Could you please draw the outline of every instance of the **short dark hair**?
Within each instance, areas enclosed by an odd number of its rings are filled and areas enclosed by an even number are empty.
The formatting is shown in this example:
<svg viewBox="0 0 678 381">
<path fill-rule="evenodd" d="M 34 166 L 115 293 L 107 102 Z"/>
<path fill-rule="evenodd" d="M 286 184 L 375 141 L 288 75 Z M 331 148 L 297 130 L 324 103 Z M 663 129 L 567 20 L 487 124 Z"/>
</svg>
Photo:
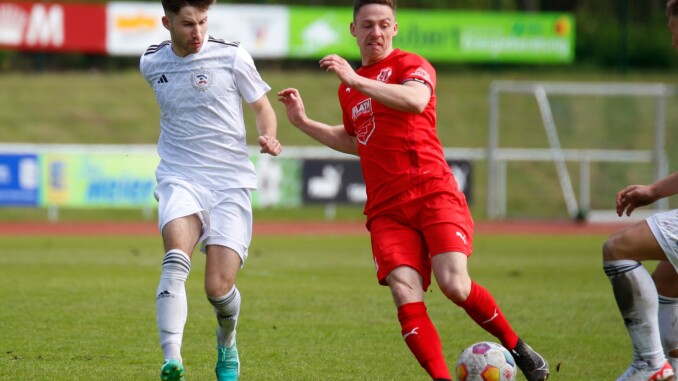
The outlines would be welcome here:
<svg viewBox="0 0 678 381">
<path fill-rule="evenodd" d="M 678 0 L 669 0 L 666 7 L 666 13 L 668 17 L 677 16 L 678 14 Z"/>
<path fill-rule="evenodd" d="M 358 13 L 361 8 L 366 5 L 374 4 L 378 4 L 385 5 L 389 6 L 395 14 L 397 6 L 396 0 L 355 0 L 354 5 L 354 9 L 353 13 L 354 19 Z"/>
<path fill-rule="evenodd" d="M 171 12 L 175 14 L 179 13 L 183 7 L 188 6 L 192 6 L 201 9 L 205 10 L 209 8 L 216 0 L 161 0 L 162 5 L 164 10 Z"/>
</svg>

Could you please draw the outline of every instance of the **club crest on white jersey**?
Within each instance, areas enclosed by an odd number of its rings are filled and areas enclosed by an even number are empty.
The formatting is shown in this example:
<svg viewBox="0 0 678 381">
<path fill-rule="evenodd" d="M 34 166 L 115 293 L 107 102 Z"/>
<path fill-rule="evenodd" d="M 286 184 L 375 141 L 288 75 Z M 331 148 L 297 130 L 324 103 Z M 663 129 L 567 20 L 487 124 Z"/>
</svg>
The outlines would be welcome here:
<svg viewBox="0 0 678 381">
<path fill-rule="evenodd" d="M 192 73 L 191 78 L 191 83 L 195 89 L 201 92 L 205 92 L 212 84 L 213 80 L 213 74 L 209 71 L 201 70 L 200 72 L 196 72 Z"/>
</svg>

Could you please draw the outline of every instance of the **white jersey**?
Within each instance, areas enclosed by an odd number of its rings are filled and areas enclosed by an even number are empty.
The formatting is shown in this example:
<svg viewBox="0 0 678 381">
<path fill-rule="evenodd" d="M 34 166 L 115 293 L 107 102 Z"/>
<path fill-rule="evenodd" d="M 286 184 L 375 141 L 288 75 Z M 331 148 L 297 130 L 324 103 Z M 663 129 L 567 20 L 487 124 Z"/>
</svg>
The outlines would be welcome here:
<svg viewBox="0 0 678 381">
<path fill-rule="evenodd" d="M 242 99 L 251 104 L 271 89 L 261 78 L 249 53 L 237 43 L 220 40 L 209 37 L 199 52 L 182 58 L 173 53 L 170 41 L 150 46 L 140 59 L 140 71 L 155 93 L 161 111 L 160 132 L 157 149 L 161 160 L 156 171 L 156 178 L 161 179 L 166 176 L 179 177 L 189 181 L 196 182 L 209 189 L 220 190 L 235 188 L 256 188 L 257 182 L 254 167 L 249 158 L 246 140 L 246 131 L 243 119 Z"/>
</svg>

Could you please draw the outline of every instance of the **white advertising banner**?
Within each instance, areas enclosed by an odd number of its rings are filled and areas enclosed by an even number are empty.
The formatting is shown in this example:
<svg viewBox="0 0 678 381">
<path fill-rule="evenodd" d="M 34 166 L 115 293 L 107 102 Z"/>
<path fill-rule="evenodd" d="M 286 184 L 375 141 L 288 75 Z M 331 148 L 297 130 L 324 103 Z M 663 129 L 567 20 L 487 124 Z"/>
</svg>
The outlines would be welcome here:
<svg viewBox="0 0 678 381">
<path fill-rule="evenodd" d="M 287 7 L 281 6 L 251 5 L 217 5 L 210 7 L 208 33 L 213 37 L 233 41 L 239 41 L 253 57 L 283 57 L 287 55 L 289 36 L 289 19 Z M 112 2 L 107 5 L 107 35 L 106 43 L 108 53 L 112 55 L 141 55 L 151 44 L 157 44 L 170 38 L 169 33 L 162 24 L 161 19 L 164 14 L 161 3 L 125 2 Z"/>
<path fill-rule="evenodd" d="M 160 3 L 127 2 L 123 3 L 112 2 L 107 4 L 107 24 L 106 43 L 108 54 L 113 55 L 140 56 L 150 45 L 160 43 L 165 40 L 169 40 L 169 33 L 163 26 L 161 20 L 164 13 Z"/>
<path fill-rule="evenodd" d="M 209 22 L 209 32 L 212 37 L 233 41 L 239 41 L 248 52 L 254 57 L 267 57 L 274 58 L 287 56 L 289 40 L 289 21 L 288 8 L 284 6 L 248 5 L 217 5 L 211 7 Z"/>
</svg>

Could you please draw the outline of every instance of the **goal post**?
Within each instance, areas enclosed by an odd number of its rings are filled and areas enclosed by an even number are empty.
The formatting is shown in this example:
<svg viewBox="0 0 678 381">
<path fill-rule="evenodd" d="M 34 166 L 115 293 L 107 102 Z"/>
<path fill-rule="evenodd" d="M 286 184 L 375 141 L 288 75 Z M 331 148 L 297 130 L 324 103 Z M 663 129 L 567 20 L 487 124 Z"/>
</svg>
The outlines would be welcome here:
<svg viewBox="0 0 678 381">
<path fill-rule="evenodd" d="M 488 141 L 486 157 L 488 166 L 487 213 L 488 219 L 504 219 L 507 215 L 507 162 L 552 162 L 555 166 L 560 189 L 570 218 L 579 219 L 608 214 L 613 211 L 592 211 L 590 203 L 591 197 L 591 182 L 590 163 L 649 163 L 653 168 L 653 179 L 658 180 L 668 175 L 668 160 L 665 148 L 666 99 L 677 95 L 676 87 L 660 83 L 619 83 L 496 81 L 491 84 L 489 95 L 489 120 Z M 563 148 L 553 111 L 551 97 L 555 96 L 584 98 L 592 96 L 605 97 L 639 97 L 654 100 L 652 147 L 647 149 L 612 149 L 608 147 L 578 148 Z M 500 140 L 500 97 L 507 94 L 514 95 L 532 96 L 536 102 L 538 118 L 546 135 L 545 147 L 505 147 Z M 567 162 L 579 163 L 579 198 L 577 200 Z M 664 199 L 657 202 L 654 208 L 658 210 L 668 209 L 668 200 Z"/>
</svg>

